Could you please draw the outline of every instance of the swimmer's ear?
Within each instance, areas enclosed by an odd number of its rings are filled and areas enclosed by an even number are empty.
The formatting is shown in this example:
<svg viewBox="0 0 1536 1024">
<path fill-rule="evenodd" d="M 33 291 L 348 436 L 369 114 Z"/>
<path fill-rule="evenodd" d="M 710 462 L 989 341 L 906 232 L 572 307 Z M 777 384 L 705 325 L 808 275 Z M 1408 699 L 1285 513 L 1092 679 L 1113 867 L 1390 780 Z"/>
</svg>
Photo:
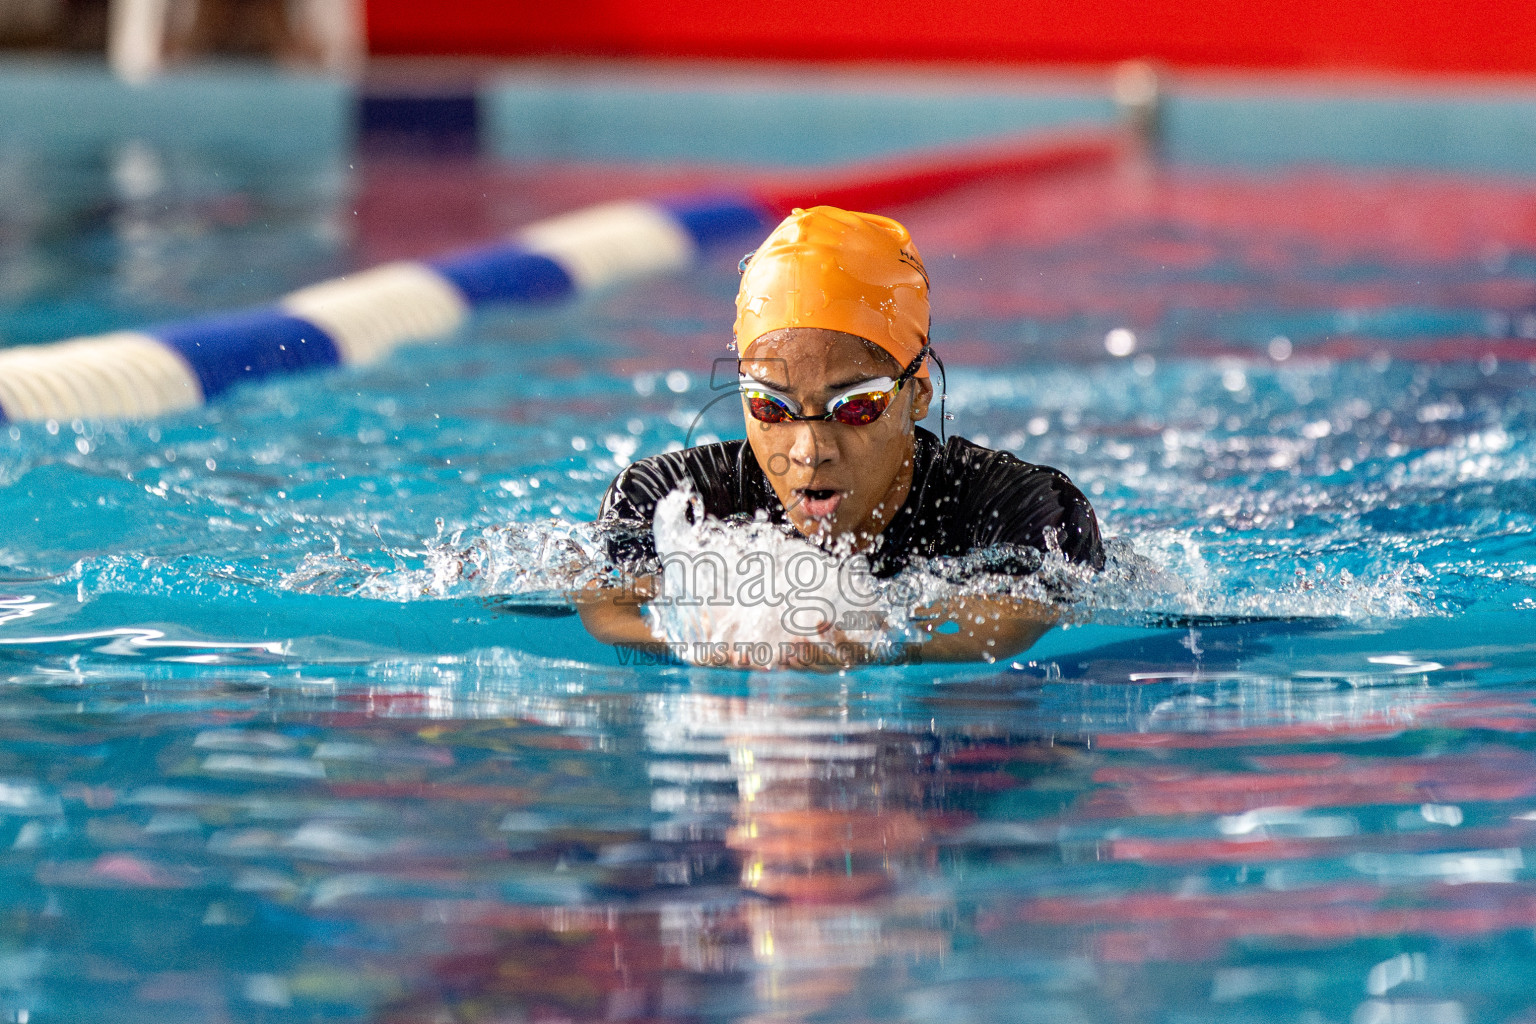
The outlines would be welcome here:
<svg viewBox="0 0 1536 1024">
<path fill-rule="evenodd" d="M 911 418 L 913 422 L 918 422 L 926 417 L 933 394 L 932 382 L 927 378 L 914 377 L 911 382 L 915 386 L 911 408 Z"/>
</svg>

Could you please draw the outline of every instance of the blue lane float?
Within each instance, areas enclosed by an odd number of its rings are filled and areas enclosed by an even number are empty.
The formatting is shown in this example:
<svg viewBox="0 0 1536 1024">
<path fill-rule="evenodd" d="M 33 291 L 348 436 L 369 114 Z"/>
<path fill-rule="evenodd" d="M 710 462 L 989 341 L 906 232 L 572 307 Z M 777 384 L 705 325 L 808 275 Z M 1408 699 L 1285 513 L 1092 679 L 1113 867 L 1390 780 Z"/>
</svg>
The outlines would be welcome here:
<svg viewBox="0 0 1536 1024">
<path fill-rule="evenodd" d="M 509 241 L 429 260 L 394 263 L 295 291 L 272 306 L 135 331 L 0 350 L 0 420 L 17 421 L 84 418 L 143 418 L 194 408 L 243 382 L 326 366 L 365 365 L 404 345 L 452 333 L 479 307 L 559 301 L 640 277 L 680 271 L 694 264 L 702 248 L 763 231 L 771 224 L 771 212 L 750 197 L 711 195 L 669 201 L 610 203 L 535 223 Z"/>
<path fill-rule="evenodd" d="M 165 327 L 151 335 L 180 355 L 193 372 L 204 398 L 213 398 L 242 381 L 279 373 L 290 373 L 314 367 L 337 365 L 341 360 L 333 340 L 315 325 L 277 310 L 263 309 Z"/>
<path fill-rule="evenodd" d="M 429 266 L 454 284 L 472 307 L 502 303 L 526 303 L 558 300 L 569 296 L 576 290 L 571 277 L 556 261 L 545 255 L 530 252 L 518 245 L 498 245 L 480 248 L 430 262 Z"/>
</svg>

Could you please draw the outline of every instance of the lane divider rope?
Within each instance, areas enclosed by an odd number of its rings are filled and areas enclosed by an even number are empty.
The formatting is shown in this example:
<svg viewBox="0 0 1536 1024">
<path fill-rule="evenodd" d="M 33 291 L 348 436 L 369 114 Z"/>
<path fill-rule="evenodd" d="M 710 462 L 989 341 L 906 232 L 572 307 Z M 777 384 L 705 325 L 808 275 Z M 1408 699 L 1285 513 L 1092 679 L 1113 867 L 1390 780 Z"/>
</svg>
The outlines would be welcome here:
<svg viewBox="0 0 1536 1024">
<path fill-rule="evenodd" d="M 1124 149 L 1120 135 L 1094 131 L 848 169 L 816 182 L 802 179 L 748 193 L 696 195 L 668 201 L 608 203 L 534 223 L 506 241 L 430 260 L 396 262 L 300 289 L 271 306 L 134 331 L 0 350 L 0 421 L 67 420 L 78 418 L 148 418 L 195 408 L 244 382 L 326 366 L 360 366 L 379 360 L 399 346 L 451 334 L 484 306 L 557 301 L 635 279 L 681 271 L 695 264 L 700 253 L 722 243 L 760 237 L 794 205 L 831 204 L 870 210 L 920 199 L 984 177 L 1058 170 L 1114 160 Z"/>
</svg>

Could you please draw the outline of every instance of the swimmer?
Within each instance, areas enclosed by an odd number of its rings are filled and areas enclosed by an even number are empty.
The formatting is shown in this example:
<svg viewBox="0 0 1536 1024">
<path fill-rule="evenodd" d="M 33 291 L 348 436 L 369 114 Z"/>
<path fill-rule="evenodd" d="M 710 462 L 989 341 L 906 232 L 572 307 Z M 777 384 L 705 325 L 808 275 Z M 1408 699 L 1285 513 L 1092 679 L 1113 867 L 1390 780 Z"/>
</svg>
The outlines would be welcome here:
<svg viewBox="0 0 1536 1024">
<path fill-rule="evenodd" d="M 583 623 L 595 638 L 611 644 L 642 646 L 656 642 L 635 598 L 655 593 L 656 554 L 651 528 L 659 501 L 680 486 L 692 486 L 708 515 L 722 520 L 760 513 L 822 547 L 862 552 L 876 577 L 892 576 L 915 557 L 956 556 L 1001 545 L 1060 550 L 1066 558 L 1100 569 L 1105 559 L 1096 517 L 1086 497 L 1061 473 L 952 436 L 946 443 L 920 426 L 933 400 L 928 282 L 924 264 L 905 227 L 886 217 L 821 206 L 792 212 L 744 262 L 734 329 L 747 439 L 699 446 L 643 459 L 620 472 L 604 498 L 598 524 L 610 532 L 614 559 L 640 577 L 633 591 L 589 590 L 577 600 Z M 1017 654 L 1053 626 L 1056 616 L 1042 604 L 1003 597 L 963 597 L 926 611 L 922 661 L 990 660 Z M 837 667 L 861 660 L 845 643 L 806 644 L 794 663 L 810 667 Z M 1029 572 L 1023 560 L 1003 559 L 1004 571 Z M 821 639 L 840 639 L 829 622 Z"/>
</svg>

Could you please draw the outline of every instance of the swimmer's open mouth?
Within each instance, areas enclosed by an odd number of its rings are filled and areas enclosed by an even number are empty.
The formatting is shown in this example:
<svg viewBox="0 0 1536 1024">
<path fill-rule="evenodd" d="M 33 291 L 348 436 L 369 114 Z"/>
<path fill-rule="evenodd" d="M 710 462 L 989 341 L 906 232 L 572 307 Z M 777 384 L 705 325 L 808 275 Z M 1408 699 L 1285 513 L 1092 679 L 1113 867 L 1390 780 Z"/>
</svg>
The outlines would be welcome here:
<svg viewBox="0 0 1536 1024">
<path fill-rule="evenodd" d="M 821 519 L 829 517 L 834 514 L 843 497 L 842 493 L 834 489 L 818 488 L 798 488 L 795 493 L 801 498 L 801 507 L 805 514 L 814 519 Z"/>
</svg>

